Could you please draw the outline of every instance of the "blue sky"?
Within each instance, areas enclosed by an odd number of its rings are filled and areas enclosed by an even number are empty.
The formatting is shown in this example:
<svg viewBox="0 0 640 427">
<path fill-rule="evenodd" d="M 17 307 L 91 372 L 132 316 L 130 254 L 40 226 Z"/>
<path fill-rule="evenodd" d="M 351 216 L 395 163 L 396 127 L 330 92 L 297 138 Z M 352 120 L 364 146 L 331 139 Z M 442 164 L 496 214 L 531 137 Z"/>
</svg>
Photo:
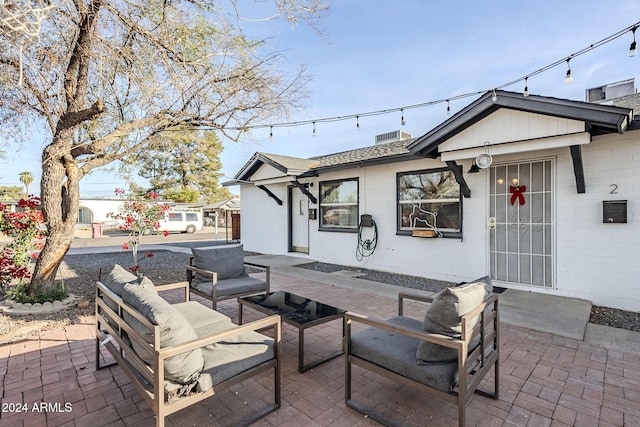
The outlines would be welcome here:
<svg viewBox="0 0 640 427">
<path fill-rule="evenodd" d="M 313 76 L 306 108 L 274 122 L 279 123 L 349 115 L 402 107 L 490 89 L 516 79 L 570 55 L 640 20 L 640 0 L 520 1 L 334 0 L 331 11 L 321 22 L 326 36 L 320 37 L 303 24 L 294 27 L 284 21 L 242 24 L 249 34 L 268 36 L 274 48 L 285 52 L 292 69 L 303 61 Z M 224 175 L 232 178 L 256 151 L 303 157 L 308 157 L 372 145 L 375 135 L 400 129 L 418 137 L 448 118 L 445 103 L 404 111 L 406 124 L 402 127 L 399 112 L 360 119 L 360 131 L 354 120 L 317 124 L 315 137 L 311 125 L 274 129 L 271 141 L 268 128 L 251 130 L 238 143 L 222 140 L 225 148 L 221 157 Z M 585 89 L 632 78 L 640 85 L 640 55 L 630 58 L 627 54 L 633 36 L 629 33 L 599 48 L 570 60 L 574 81 L 566 85 L 563 80 L 567 69 L 566 63 L 529 79 L 528 86 L 532 94 L 579 100 L 584 100 Z M 0 173 L 3 185 L 19 185 L 18 173 L 29 169 L 40 179 L 39 160 L 42 144 L 35 143 L 0 164 Z M 114 187 L 126 185 L 112 173 L 97 173 L 82 183 L 82 197 L 111 196 Z M 476 98 L 467 98 L 450 103 L 452 114 L 472 102 Z M 504 90 L 523 91 L 524 83 L 520 82 Z M 37 182 L 32 185 L 31 191 L 37 191 Z M 247 16 L 255 11 L 245 10 Z"/>
</svg>

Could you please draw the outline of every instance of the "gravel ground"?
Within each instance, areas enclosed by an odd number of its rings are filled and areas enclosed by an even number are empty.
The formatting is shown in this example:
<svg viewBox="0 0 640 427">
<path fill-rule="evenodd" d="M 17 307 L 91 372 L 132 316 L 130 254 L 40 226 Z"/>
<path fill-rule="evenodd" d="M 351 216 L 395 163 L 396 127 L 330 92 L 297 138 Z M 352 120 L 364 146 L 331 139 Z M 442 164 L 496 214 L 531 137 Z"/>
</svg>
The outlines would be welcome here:
<svg viewBox="0 0 640 427">
<path fill-rule="evenodd" d="M 81 300 L 89 304 L 85 309 L 76 307 L 56 313 L 15 317 L 0 314 L 0 345 L 35 335 L 39 331 L 63 327 L 78 321 L 84 316 L 92 316 L 94 312 L 94 301 L 95 283 L 101 271 L 103 275 L 108 274 L 115 263 L 125 266 L 132 265 L 131 253 L 125 251 L 103 254 L 79 255 L 67 255 L 60 269 L 59 274 L 70 292 L 80 297 Z M 417 277 L 315 262 L 301 265 L 299 267 L 326 272 L 334 272 L 340 270 L 350 270 L 362 273 L 360 278 L 414 289 L 421 289 L 436 292 L 453 283 Z M 178 282 L 186 279 L 184 266 L 188 264 L 189 255 L 165 251 L 155 251 L 153 258 L 145 258 L 141 263 L 142 271 L 146 273 L 154 283 L 159 284 Z M 619 310 L 603 307 L 593 306 L 590 322 L 597 324 L 640 332 L 640 313 Z"/>
<path fill-rule="evenodd" d="M 299 265 L 298 267 L 310 269 L 329 273 L 341 270 L 357 271 L 364 275 L 358 276 L 363 279 L 399 286 L 430 291 L 437 292 L 445 287 L 453 285 L 453 283 L 418 277 L 364 269 L 317 262 Z M 633 331 L 640 332 L 640 313 L 599 306 L 594 305 L 591 310 L 590 323 Z"/>
</svg>

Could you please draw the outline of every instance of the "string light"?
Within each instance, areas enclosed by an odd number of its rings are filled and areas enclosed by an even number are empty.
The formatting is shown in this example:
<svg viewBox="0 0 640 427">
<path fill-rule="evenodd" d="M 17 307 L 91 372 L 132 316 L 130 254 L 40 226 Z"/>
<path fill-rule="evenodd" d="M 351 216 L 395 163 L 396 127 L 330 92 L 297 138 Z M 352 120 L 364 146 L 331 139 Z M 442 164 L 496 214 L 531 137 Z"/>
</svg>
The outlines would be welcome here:
<svg viewBox="0 0 640 427">
<path fill-rule="evenodd" d="M 529 96 L 528 81 L 528 77 L 525 77 L 525 86 L 523 94 L 523 96 L 527 97 Z"/>
<path fill-rule="evenodd" d="M 313 137 L 317 136 L 316 135 L 316 126 L 315 128 L 316 123 L 314 120 L 313 125 Z"/>
<path fill-rule="evenodd" d="M 406 123 L 404 116 L 404 109 L 399 110 L 401 111 L 401 124 L 403 127 Z"/>
<path fill-rule="evenodd" d="M 566 59 L 566 61 L 568 69 L 566 73 L 566 78 L 565 76 L 564 82 L 568 84 L 572 83 L 573 79 L 571 70 L 570 65 L 570 63 L 571 57 L 570 57 Z"/>
<path fill-rule="evenodd" d="M 451 115 L 449 114 L 451 113 L 449 100 L 447 98 L 447 115 Z"/>
<path fill-rule="evenodd" d="M 496 102 L 497 101 L 497 97 L 496 90 L 494 87 L 492 97 L 492 102 Z"/>
<path fill-rule="evenodd" d="M 525 81 L 525 97 L 528 87 L 528 78 L 543 73 L 566 63 L 568 67 L 567 74 L 564 81 L 572 82 L 572 75 L 569 61 L 573 58 L 580 56 L 615 40 L 631 31 L 634 38 L 629 51 L 629 57 L 634 55 L 638 52 L 632 48 L 636 47 L 635 40 L 635 30 L 640 27 L 640 21 L 621 30 L 570 55 L 559 60 L 513 80 L 497 86 L 493 88 L 466 93 L 446 98 L 428 101 L 422 103 L 387 109 L 342 116 L 320 118 L 290 122 L 275 123 L 267 124 L 259 124 L 243 127 L 228 127 L 229 130 L 247 131 L 250 129 L 257 129 L 269 127 L 295 127 L 310 124 L 314 124 L 314 136 L 315 134 L 315 123 L 337 122 L 355 118 L 359 121 L 359 117 L 367 117 L 387 114 L 400 111 L 402 113 L 406 110 L 426 107 L 441 103 L 463 99 L 482 95 L 490 91 L 492 92 L 492 100 L 497 101 L 497 91 L 521 82 Z M 357 127 L 360 128 L 358 121 Z"/>
<path fill-rule="evenodd" d="M 359 116 L 356 116 L 356 122 L 357 130 L 360 130 Z"/>
<path fill-rule="evenodd" d="M 631 30 L 633 36 L 633 40 L 630 46 L 628 56 L 631 57 L 635 56 L 637 53 L 637 48 L 635 36 L 635 31 L 637 30 L 638 26 L 634 26 Z"/>
<path fill-rule="evenodd" d="M 273 141 L 273 126 L 271 126 L 270 129 L 270 133 L 269 137 L 270 141 Z"/>
</svg>

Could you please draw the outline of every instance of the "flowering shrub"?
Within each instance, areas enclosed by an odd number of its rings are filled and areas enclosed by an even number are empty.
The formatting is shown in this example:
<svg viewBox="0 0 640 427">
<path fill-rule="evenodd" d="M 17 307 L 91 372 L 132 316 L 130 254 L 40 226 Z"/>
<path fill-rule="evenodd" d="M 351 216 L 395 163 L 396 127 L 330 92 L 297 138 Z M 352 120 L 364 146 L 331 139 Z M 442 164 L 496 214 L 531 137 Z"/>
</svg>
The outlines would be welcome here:
<svg viewBox="0 0 640 427">
<path fill-rule="evenodd" d="M 135 273 L 139 273 L 140 267 L 139 263 L 141 259 L 154 257 L 150 251 L 139 258 L 138 248 L 144 235 L 148 235 L 154 233 L 161 233 L 167 236 L 169 231 L 159 231 L 160 225 L 159 220 L 164 218 L 165 212 L 171 207 L 167 204 L 157 202 L 159 195 L 153 192 L 148 192 L 142 199 L 136 200 L 129 200 L 125 202 L 122 211 L 118 213 L 109 213 L 108 216 L 120 222 L 119 229 L 127 231 L 129 235 L 129 240 L 122 245 L 123 250 L 132 250 L 134 264 L 129 269 Z M 125 191 L 121 189 L 116 189 L 115 194 L 119 196 L 124 196 Z"/>
<path fill-rule="evenodd" d="M 31 278 L 31 273 L 28 267 L 32 258 L 38 258 L 32 251 L 42 249 L 43 244 L 35 241 L 44 237 L 44 220 L 41 212 L 38 208 L 39 204 L 39 198 L 31 195 L 26 199 L 21 199 L 17 205 L 24 210 L 20 212 L 11 212 L 7 205 L 0 203 L 0 231 L 13 239 L 0 250 L 0 292 L 3 294 L 7 293 L 10 285 L 24 285 L 24 280 Z"/>
</svg>

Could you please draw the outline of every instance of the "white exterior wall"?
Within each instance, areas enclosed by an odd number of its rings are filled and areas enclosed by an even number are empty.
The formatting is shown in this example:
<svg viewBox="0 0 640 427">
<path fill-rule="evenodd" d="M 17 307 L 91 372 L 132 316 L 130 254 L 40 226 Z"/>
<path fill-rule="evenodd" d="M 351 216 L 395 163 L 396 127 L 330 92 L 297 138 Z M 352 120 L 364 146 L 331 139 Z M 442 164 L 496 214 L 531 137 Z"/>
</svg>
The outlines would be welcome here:
<svg viewBox="0 0 640 427">
<path fill-rule="evenodd" d="M 640 214 L 635 213 L 640 207 L 640 131 L 629 131 L 624 134 L 593 137 L 592 143 L 582 146 L 586 193 L 577 194 L 572 158 L 568 147 L 534 152 L 494 156 L 494 164 L 554 158 L 555 254 L 555 289 L 522 286 L 514 288 L 587 299 L 596 304 L 640 312 L 640 284 L 637 280 L 636 267 L 640 258 Z M 378 225 L 378 244 L 374 254 L 362 261 L 356 260 L 357 233 L 318 231 L 319 220 L 310 220 L 309 258 L 319 261 L 426 277 L 454 282 L 473 279 L 488 274 L 488 170 L 468 175 L 471 160 L 459 161 L 471 191 L 471 198 L 463 198 L 463 239 L 443 238 L 420 238 L 396 234 L 396 172 L 445 167 L 439 160 L 426 159 L 350 169 L 322 174 L 317 178 L 306 180 L 314 185 L 309 189 L 318 198 L 319 181 L 359 177 L 359 214 L 371 214 Z M 242 239 L 246 249 L 270 254 L 287 254 L 288 212 L 286 185 L 269 185 L 269 189 L 284 201 L 280 207 L 262 191 L 251 186 L 242 186 Z M 602 224 L 602 202 L 606 200 L 628 200 L 628 224 Z M 610 194 L 614 183 L 617 187 L 617 194 Z"/>
<path fill-rule="evenodd" d="M 359 177 L 359 214 L 371 214 L 378 227 L 378 243 L 375 251 L 371 256 L 360 261 L 356 259 L 357 233 L 318 231 L 318 220 L 311 225 L 310 257 L 319 261 L 420 276 L 452 281 L 469 280 L 486 274 L 486 260 L 484 236 L 478 236 L 477 231 L 466 233 L 464 241 L 457 239 L 439 239 L 419 238 L 403 235 L 396 235 L 397 209 L 396 176 L 398 172 L 437 168 L 441 168 L 445 165 L 437 160 L 421 160 L 373 166 L 321 175 L 318 181 L 355 177 Z M 473 226 L 477 229 L 483 220 L 472 215 L 467 218 L 466 211 L 484 210 L 483 197 L 464 199 L 465 223 L 462 227 Z M 482 194 L 483 181 L 471 175 L 468 184 L 479 184 L 478 194 Z M 371 237 L 371 231 L 365 228 L 364 239 Z"/>
<path fill-rule="evenodd" d="M 635 214 L 640 206 L 640 131 L 632 131 L 624 134 L 594 137 L 592 143 L 582 147 L 586 187 L 586 194 L 576 194 L 571 159 L 568 150 L 561 151 L 558 156 L 557 179 L 557 273 L 558 293 L 591 300 L 596 304 L 636 311 L 640 311 L 640 284 L 637 279 L 637 266 L 640 259 L 640 215 Z M 627 200 L 628 215 L 626 224 L 604 224 L 602 220 L 602 203 L 606 200 Z M 610 194 L 613 189 L 612 184 L 617 185 L 617 194 Z"/>
<path fill-rule="evenodd" d="M 252 185 L 241 185 L 241 240 L 245 250 L 269 254 L 286 254 L 288 250 L 288 215 L 287 188 L 286 184 L 273 184 L 266 187 L 284 203 L 281 207 L 276 201 L 270 197 L 262 190 Z"/>
<path fill-rule="evenodd" d="M 124 205 L 124 201 L 120 200 L 104 199 L 80 199 L 79 204 L 80 208 L 88 208 L 92 213 L 93 222 L 105 222 L 114 221 L 107 216 L 110 213 L 117 213 Z"/>
</svg>

